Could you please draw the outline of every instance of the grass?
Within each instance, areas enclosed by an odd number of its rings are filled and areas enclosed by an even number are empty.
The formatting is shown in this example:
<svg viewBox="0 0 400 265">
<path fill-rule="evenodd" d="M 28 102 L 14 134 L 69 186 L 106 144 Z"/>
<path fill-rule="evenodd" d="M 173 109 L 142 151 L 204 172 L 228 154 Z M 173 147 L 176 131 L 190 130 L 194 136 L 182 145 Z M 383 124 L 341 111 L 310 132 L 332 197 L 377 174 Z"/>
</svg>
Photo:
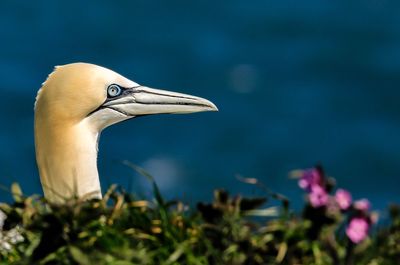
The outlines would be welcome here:
<svg viewBox="0 0 400 265">
<path fill-rule="evenodd" d="M 391 220 L 384 226 L 375 225 L 370 232 L 370 236 L 356 244 L 346 237 L 345 228 L 351 214 L 341 211 L 333 213 L 326 207 L 314 207 L 307 201 L 302 214 L 297 214 L 290 210 L 288 199 L 282 195 L 273 193 L 254 179 L 242 179 L 242 181 L 259 186 L 267 192 L 265 198 L 247 198 L 240 196 L 231 196 L 225 190 L 215 190 L 212 203 L 199 202 L 194 209 L 179 201 L 166 201 L 159 191 L 157 186 L 147 173 L 141 172 L 153 182 L 154 198 L 148 200 L 126 193 L 121 187 L 111 186 L 102 200 L 84 200 L 77 198 L 72 198 L 62 205 L 53 204 L 38 196 L 24 196 L 16 183 L 12 188 L 14 199 L 13 204 L 1 204 L 0 209 L 6 216 L 2 229 L 0 240 L 0 264 L 107 264 L 111 265 L 156 264 L 170 265 L 175 264 L 335 264 L 400 264 L 400 209 L 394 205 L 390 209 Z M 282 203 L 280 207 L 268 207 L 268 199 L 279 199 Z"/>
</svg>

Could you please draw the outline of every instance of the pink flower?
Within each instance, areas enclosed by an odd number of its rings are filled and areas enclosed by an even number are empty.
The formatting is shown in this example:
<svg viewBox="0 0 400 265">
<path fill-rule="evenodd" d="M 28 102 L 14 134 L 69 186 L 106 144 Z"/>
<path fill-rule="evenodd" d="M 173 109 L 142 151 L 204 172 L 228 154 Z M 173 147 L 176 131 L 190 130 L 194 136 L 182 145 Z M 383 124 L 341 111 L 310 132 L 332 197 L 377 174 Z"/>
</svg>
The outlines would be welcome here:
<svg viewBox="0 0 400 265">
<path fill-rule="evenodd" d="M 354 217 L 356 218 L 352 218 L 347 228 L 346 229 L 346 234 L 351 241 L 356 244 L 360 243 L 362 241 L 367 237 L 369 228 L 369 224 L 367 220 L 364 218 L 358 217 Z"/>
<path fill-rule="evenodd" d="M 309 192 L 311 191 L 311 187 L 314 185 L 321 185 L 322 179 L 322 178 L 319 171 L 317 169 L 313 168 L 304 171 L 302 177 L 299 179 L 298 184 L 301 188 Z"/>
<path fill-rule="evenodd" d="M 311 205 L 315 208 L 316 208 L 327 205 L 329 198 L 328 194 L 327 193 L 321 186 L 317 185 L 313 185 L 312 187 L 311 185 L 311 191 L 309 195 L 309 200 Z"/>
<path fill-rule="evenodd" d="M 336 190 L 335 199 L 341 210 L 346 210 L 351 206 L 352 198 L 351 194 L 347 190 L 341 189 Z"/>
<path fill-rule="evenodd" d="M 354 204 L 354 208 L 363 212 L 368 212 L 370 208 L 370 202 L 366 199 L 360 199 L 362 200 L 355 201 Z"/>
</svg>

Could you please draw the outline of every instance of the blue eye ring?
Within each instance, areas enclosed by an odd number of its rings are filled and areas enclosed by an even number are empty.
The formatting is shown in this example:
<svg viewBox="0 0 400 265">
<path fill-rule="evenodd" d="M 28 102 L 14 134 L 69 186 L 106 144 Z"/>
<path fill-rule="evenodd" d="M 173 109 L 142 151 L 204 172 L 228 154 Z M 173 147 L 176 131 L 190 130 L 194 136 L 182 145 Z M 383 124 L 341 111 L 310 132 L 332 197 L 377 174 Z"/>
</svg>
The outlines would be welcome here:
<svg viewBox="0 0 400 265">
<path fill-rule="evenodd" d="M 112 98 L 121 95 L 122 91 L 121 87 L 120 86 L 115 84 L 110 84 L 112 85 L 109 85 L 107 89 L 107 93 L 108 97 Z"/>
</svg>

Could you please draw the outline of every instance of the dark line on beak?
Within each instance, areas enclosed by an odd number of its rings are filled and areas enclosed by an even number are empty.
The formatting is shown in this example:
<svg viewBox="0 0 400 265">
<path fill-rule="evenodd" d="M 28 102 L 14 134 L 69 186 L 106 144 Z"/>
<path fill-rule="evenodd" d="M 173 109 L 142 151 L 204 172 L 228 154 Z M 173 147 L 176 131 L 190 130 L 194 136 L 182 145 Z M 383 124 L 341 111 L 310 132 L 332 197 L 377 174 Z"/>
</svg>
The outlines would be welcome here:
<svg viewBox="0 0 400 265">
<path fill-rule="evenodd" d="M 134 117 L 134 116 L 129 114 L 124 111 L 118 109 L 108 106 L 104 108 L 108 108 L 119 113 L 124 115 L 128 117 Z"/>
<path fill-rule="evenodd" d="M 212 108 L 208 105 L 199 103 L 179 103 L 181 102 L 172 103 L 154 102 L 141 102 L 137 101 L 134 103 L 138 104 L 147 105 L 179 105 L 192 106 L 207 107 Z"/>
<path fill-rule="evenodd" d="M 139 93 L 144 93 L 156 95 L 169 97 L 176 98 L 182 98 L 187 99 L 196 100 L 198 99 L 194 97 L 184 96 L 175 95 L 165 94 L 160 93 L 144 90 L 137 90 L 132 92 L 134 93 L 132 94 Z"/>
</svg>

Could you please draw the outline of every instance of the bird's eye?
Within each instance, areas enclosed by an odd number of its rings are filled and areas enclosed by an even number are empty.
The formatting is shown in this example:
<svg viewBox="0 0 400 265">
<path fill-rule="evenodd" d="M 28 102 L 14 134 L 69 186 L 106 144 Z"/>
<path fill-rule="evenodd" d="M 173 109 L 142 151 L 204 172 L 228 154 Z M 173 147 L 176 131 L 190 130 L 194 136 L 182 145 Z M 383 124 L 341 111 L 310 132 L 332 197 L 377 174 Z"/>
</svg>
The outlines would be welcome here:
<svg viewBox="0 0 400 265">
<path fill-rule="evenodd" d="M 107 93 L 109 97 L 114 97 L 119 96 L 122 92 L 122 91 L 121 87 L 115 84 L 111 84 L 113 85 L 108 86 Z"/>
</svg>

